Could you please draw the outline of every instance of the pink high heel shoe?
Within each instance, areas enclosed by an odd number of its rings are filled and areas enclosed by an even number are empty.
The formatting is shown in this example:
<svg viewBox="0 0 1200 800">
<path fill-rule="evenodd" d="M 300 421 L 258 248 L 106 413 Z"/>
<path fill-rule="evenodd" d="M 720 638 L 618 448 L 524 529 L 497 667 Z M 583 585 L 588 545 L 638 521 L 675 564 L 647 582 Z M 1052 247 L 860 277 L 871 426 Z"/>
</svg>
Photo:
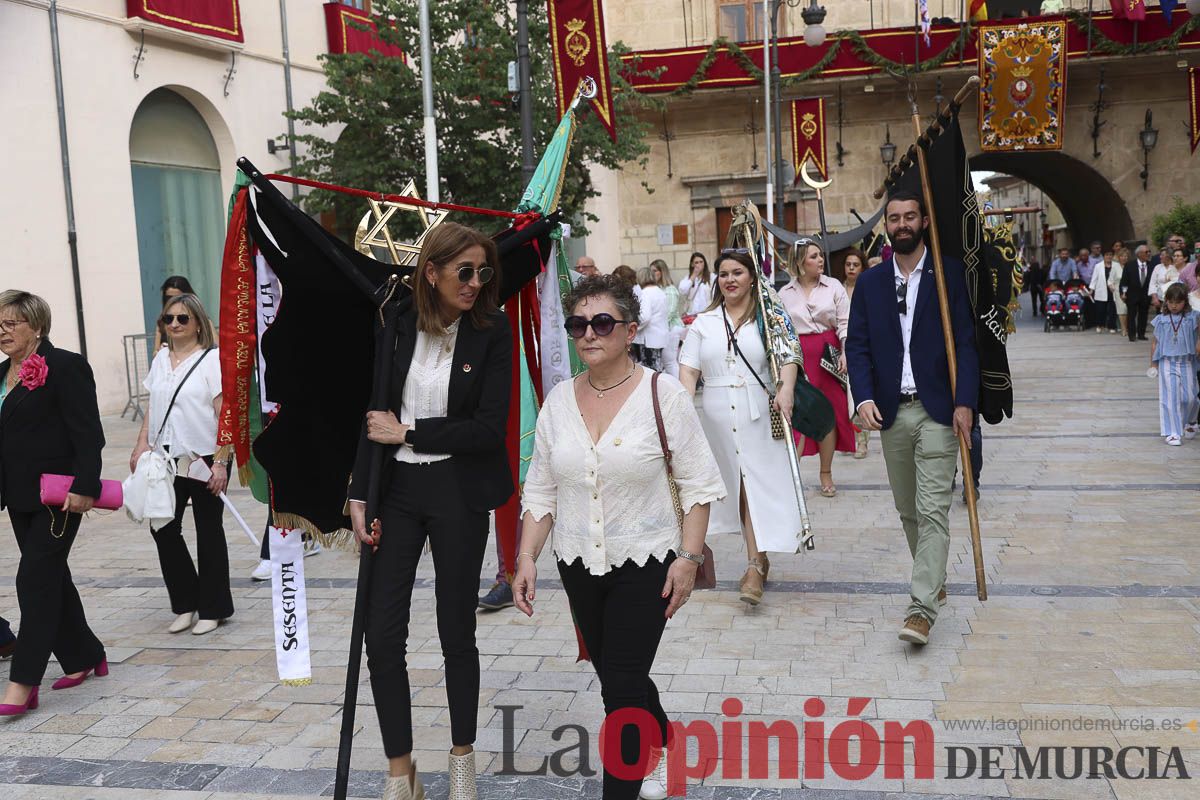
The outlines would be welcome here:
<svg viewBox="0 0 1200 800">
<path fill-rule="evenodd" d="M 59 679 L 52 684 L 52 689 L 57 690 L 71 688 L 78 686 L 84 682 L 93 671 L 97 677 L 103 677 L 107 676 L 109 671 L 106 659 L 102 659 L 95 667 L 84 671 L 79 677 L 73 677 L 65 676 Z"/>
<path fill-rule="evenodd" d="M 38 687 L 34 686 L 25 704 L 12 704 L 0 703 L 0 716 L 19 716 L 24 714 L 28 711 L 38 709 Z"/>
</svg>

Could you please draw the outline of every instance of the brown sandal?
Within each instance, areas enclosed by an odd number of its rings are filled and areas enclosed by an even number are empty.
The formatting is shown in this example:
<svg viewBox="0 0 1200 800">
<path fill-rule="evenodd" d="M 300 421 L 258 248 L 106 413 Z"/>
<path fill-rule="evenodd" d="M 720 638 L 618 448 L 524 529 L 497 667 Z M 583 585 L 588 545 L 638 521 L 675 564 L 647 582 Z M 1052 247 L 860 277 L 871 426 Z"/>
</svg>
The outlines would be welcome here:
<svg viewBox="0 0 1200 800">
<path fill-rule="evenodd" d="M 827 485 L 822 482 L 820 490 L 821 496 L 828 498 L 832 498 L 836 496 L 837 492 L 836 486 L 831 482 Z M 828 475 L 832 477 L 832 471 L 819 471 L 820 476 Z"/>
<path fill-rule="evenodd" d="M 739 588 L 741 601 L 753 606 L 758 605 L 761 601 L 764 593 L 765 571 L 760 560 L 750 560 L 746 572 L 741 580 Z"/>
</svg>

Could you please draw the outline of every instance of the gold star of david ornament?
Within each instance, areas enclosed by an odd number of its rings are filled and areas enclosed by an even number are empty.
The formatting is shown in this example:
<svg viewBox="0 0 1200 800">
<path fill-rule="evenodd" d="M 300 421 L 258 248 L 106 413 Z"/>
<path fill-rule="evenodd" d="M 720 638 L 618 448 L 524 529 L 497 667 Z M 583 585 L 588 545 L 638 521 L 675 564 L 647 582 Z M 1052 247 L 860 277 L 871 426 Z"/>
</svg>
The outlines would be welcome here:
<svg viewBox="0 0 1200 800">
<path fill-rule="evenodd" d="M 388 252 L 394 265 L 406 266 L 415 264 L 425 238 L 431 230 L 445 220 L 449 211 L 409 205 L 399 202 L 368 199 L 370 210 L 365 214 L 356 229 L 355 249 L 366 255 L 373 256 L 372 247 L 382 248 Z M 392 237 L 387 225 L 397 211 L 417 213 L 423 227 L 422 231 L 412 243 L 398 242 Z M 414 179 L 410 181 L 398 195 L 419 199 Z"/>
</svg>

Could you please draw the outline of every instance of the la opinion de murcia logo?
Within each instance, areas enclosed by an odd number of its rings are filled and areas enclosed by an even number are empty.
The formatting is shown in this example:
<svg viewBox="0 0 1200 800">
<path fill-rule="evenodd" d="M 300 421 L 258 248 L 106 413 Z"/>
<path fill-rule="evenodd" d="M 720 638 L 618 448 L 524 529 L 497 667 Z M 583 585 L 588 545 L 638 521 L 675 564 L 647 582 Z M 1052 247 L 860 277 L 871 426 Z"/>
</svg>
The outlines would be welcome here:
<svg viewBox="0 0 1200 800">
<path fill-rule="evenodd" d="M 592 45 L 590 38 L 583 32 L 586 22 L 577 18 L 566 21 L 565 26 L 569 32 L 564 41 L 567 55 L 577 67 L 582 67 L 587 56 L 590 52 Z"/>
</svg>

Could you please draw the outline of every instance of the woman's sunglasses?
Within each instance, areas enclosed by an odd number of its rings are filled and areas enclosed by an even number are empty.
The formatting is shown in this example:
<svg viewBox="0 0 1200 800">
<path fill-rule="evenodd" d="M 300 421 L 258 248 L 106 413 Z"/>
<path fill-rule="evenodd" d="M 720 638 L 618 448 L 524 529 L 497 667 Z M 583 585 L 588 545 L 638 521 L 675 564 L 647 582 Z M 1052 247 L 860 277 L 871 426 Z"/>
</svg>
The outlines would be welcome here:
<svg viewBox="0 0 1200 800">
<path fill-rule="evenodd" d="M 473 276 L 477 273 L 480 284 L 486 284 L 494 277 L 494 269 L 489 266 L 483 266 L 477 269 L 469 266 L 465 266 L 458 269 L 457 273 L 460 283 L 466 284 L 470 282 Z"/>
<path fill-rule="evenodd" d="M 597 337 L 604 337 L 610 335 L 618 324 L 627 324 L 626 320 L 619 320 L 606 313 L 600 313 L 589 319 L 579 316 L 572 316 L 567 318 L 564 325 L 565 329 L 572 338 L 577 339 L 584 337 L 589 324 Z"/>
<path fill-rule="evenodd" d="M 175 322 L 182 326 L 188 325 L 191 319 L 190 314 L 163 314 L 160 319 L 164 325 L 169 325 Z"/>
</svg>

